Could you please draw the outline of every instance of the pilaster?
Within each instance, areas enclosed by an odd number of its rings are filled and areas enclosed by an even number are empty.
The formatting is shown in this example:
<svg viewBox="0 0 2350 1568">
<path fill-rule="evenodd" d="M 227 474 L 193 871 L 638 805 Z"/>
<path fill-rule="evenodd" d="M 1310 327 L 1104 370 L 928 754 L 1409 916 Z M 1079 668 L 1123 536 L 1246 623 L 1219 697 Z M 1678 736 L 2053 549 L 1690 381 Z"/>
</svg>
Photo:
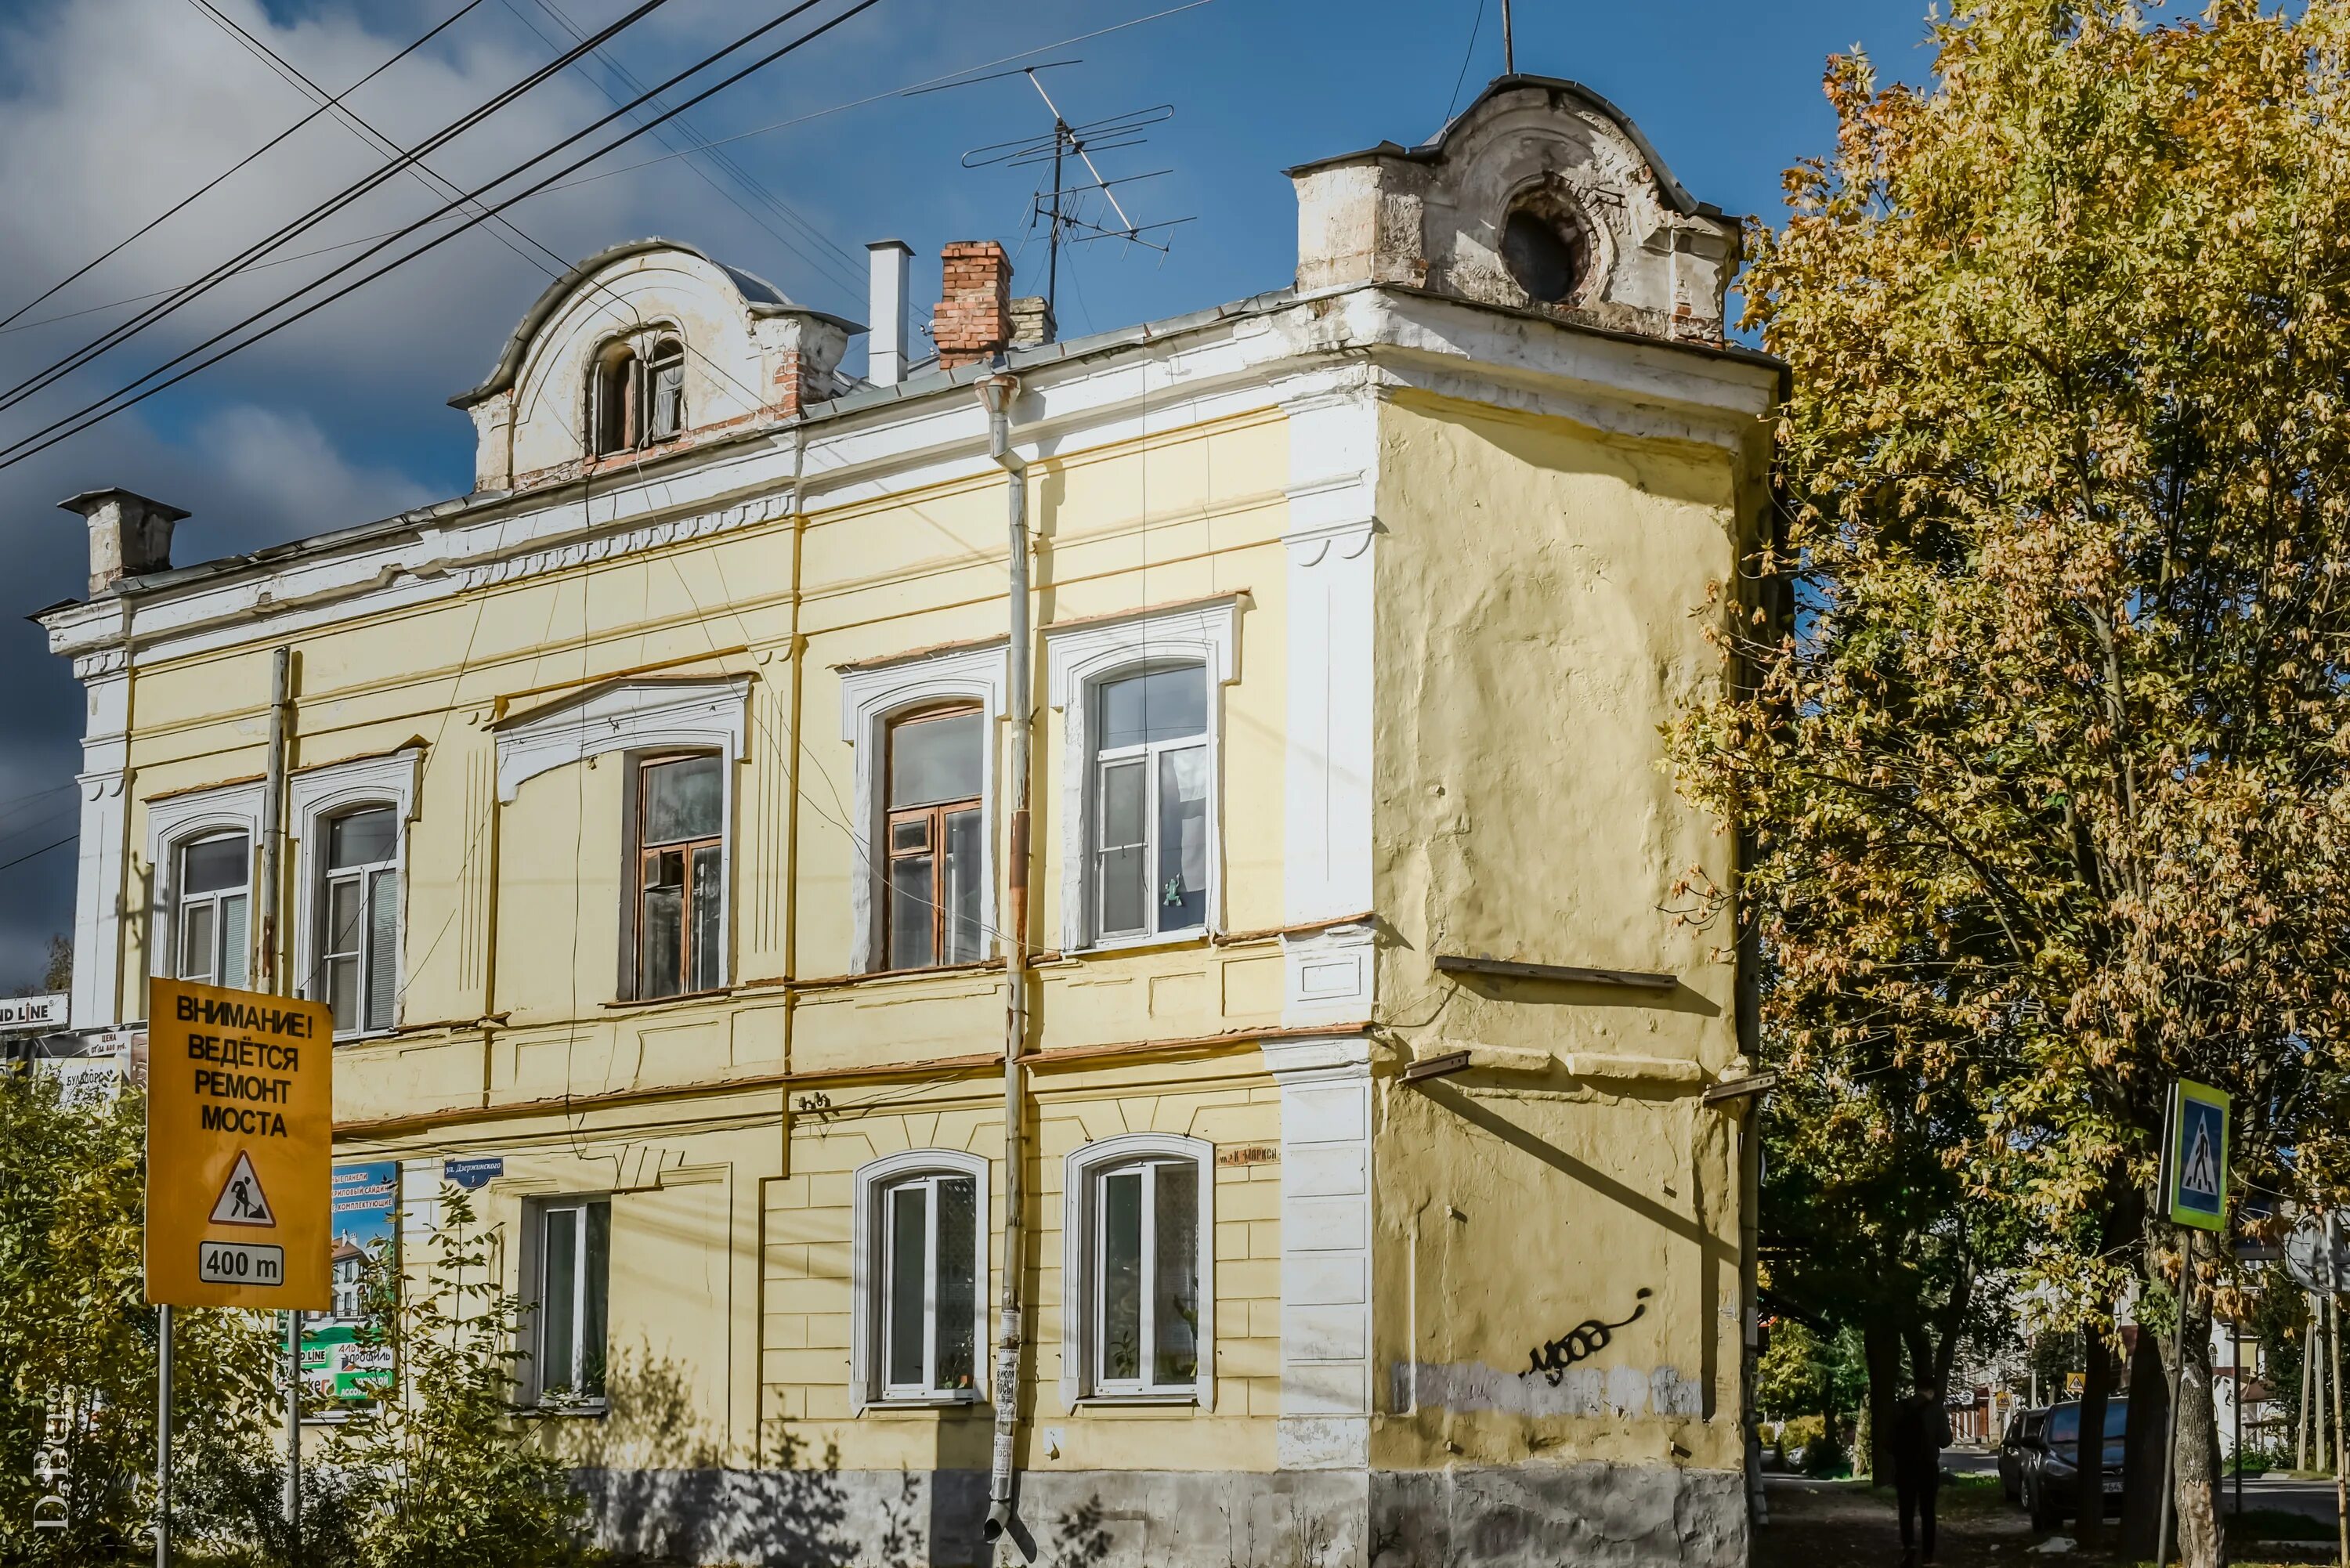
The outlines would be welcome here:
<svg viewBox="0 0 2350 1568">
<path fill-rule="evenodd" d="M 80 801 L 69 1024 L 77 1030 L 103 1029 L 120 1021 L 128 804 L 125 786 L 129 745 L 130 678 L 128 650 L 118 647 L 78 656 L 73 670 L 85 686 L 87 716 L 81 771 L 75 777 Z"/>
<path fill-rule="evenodd" d="M 1276 1435 L 1276 1459 L 1283 1469 L 1345 1469 L 1367 1465 L 1371 1392 L 1369 1041 L 1359 1034 L 1267 1041 L 1263 1057 L 1282 1093 L 1281 1407 Z"/>
</svg>

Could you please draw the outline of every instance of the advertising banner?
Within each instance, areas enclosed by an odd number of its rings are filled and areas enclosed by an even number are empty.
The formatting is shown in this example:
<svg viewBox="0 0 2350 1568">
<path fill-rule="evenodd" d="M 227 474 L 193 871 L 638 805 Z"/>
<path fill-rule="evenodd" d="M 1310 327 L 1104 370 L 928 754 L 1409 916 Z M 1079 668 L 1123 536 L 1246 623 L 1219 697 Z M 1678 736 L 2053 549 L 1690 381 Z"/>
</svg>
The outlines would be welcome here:
<svg viewBox="0 0 2350 1568">
<path fill-rule="evenodd" d="M 365 1398 L 369 1387 L 389 1382 L 393 1366 L 390 1345 L 360 1344 L 360 1332 L 369 1323 L 367 1291 L 370 1273 L 381 1270 L 378 1277 L 396 1277 L 400 1179 L 400 1163 L 389 1160 L 335 1166 L 331 1181 L 332 1241 L 329 1256 L 334 1302 L 324 1322 L 305 1329 L 302 1357 L 303 1378 L 313 1392 L 331 1404 L 354 1404 Z"/>
</svg>

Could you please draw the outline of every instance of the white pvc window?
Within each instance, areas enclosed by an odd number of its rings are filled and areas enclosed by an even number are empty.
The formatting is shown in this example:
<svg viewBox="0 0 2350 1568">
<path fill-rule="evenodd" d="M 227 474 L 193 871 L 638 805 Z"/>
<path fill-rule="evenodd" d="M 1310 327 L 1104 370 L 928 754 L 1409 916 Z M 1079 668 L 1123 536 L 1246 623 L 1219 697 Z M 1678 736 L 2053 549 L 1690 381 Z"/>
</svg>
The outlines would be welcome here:
<svg viewBox="0 0 2350 1568">
<path fill-rule="evenodd" d="M 330 1004 L 336 1034 L 346 1035 L 390 1029 L 398 985 L 399 880 L 397 811 L 389 805 L 365 807 L 329 818 L 323 824 L 324 857 L 317 908 L 320 924 L 310 995 Z"/>
<path fill-rule="evenodd" d="M 1097 939 L 1116 941 L 1201 930 L 1208 920 L 1211 795 L 1206 670 L 1193 664 L 1102 680 L 1094 692 L 1093 734 L 1097 737 L 1091 773 L 1092 892 Z"/>
<path fill-rule="evenodd" d="M 536 1275 L 532 1298 L 533 1363 L 539 1398 L 560 1402 L 601 1402 L 606 1397 L 610 1206 L 607 1198 L 548 1200 L 536 1209 Z"/>
<path fill-rule="evenodd" d="M 1201 1168 L 1188 1158 L 1139 1160 L 1098 1169 L 1090 1176 L 1092 1391 L 1102 1395 L 1191 1393 L 1199 1383 L 1201 1334 L 1200 1257 Z"/>
<path fill-rule="evenodd" d="M 236 989 L 247 986 L 250 952 L 250 882 L 252 861 L 250 836 L 240 832 L 199 838 L 181 845 L 175 852 L 174 971 L 179 979 Z"/>
<path fill-rule="evenodd" d="M 885 1399 L 975 1397 L 978 1384 L 978 1298 L 982 1276 L 978 1183 L 970 1174 L 933 1172 L 899 1179 L 879 1192 L 880 1242 L 879 1298 L 880 1397 Z"/>
</svg>

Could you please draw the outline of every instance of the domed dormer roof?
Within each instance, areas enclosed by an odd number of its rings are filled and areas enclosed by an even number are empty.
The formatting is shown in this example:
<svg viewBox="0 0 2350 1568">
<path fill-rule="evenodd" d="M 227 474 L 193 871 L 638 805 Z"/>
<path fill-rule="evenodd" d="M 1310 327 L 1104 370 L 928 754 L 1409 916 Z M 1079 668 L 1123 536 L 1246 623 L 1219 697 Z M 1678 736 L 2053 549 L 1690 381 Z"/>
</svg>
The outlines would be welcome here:
<svg viewBox="0 0 2350 1568">
<path fill-rule="evenodd" d="M 487 379 L 450 402 L 473 415 L 477 432 L 477 489 L 520 487 L 568 476 L 607 461 L 642 462 L 650 449 L 683 444 L 756 421 L 792 419 L 805 404 L 837 394 L 837 367 L 856 323 L 795 304 L 768 281 L 678 242 L 651 237 L 609 247 L 573 266 L 543 291 L 506 340 Z"/>
<path fill-rule="evenodd" d="M 1721 341 L 1727 286 L 1737 265 L 1739 227 L 1717 208 L 1691 198 L 1632 121 L 1604 97 L 1565 78 L 1515 74 L 1498 78 L 1430 141 L 1409 150 L 1391 143 L 1292 168 L 1300 207 L 1298 289 L 1306 293 L 1374 281 L 1668 339 Z"/>
</svg>

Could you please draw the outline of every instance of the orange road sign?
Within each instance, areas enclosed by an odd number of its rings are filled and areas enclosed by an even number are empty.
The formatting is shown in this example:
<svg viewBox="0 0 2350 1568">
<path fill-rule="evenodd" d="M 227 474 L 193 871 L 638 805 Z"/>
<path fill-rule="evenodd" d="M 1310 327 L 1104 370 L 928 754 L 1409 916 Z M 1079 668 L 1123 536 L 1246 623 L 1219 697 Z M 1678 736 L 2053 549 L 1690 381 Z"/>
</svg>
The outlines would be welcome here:
<svg viewBox="0 0 2350 1568">
<path fill-rule="evenodd" d="M 319 1311 L 330 1310 L 331 1013 L 323 1003 L 157 978 L 150 982 L 146 1282 L 148 1302 L 173 1305 Z"/>
</svg>

